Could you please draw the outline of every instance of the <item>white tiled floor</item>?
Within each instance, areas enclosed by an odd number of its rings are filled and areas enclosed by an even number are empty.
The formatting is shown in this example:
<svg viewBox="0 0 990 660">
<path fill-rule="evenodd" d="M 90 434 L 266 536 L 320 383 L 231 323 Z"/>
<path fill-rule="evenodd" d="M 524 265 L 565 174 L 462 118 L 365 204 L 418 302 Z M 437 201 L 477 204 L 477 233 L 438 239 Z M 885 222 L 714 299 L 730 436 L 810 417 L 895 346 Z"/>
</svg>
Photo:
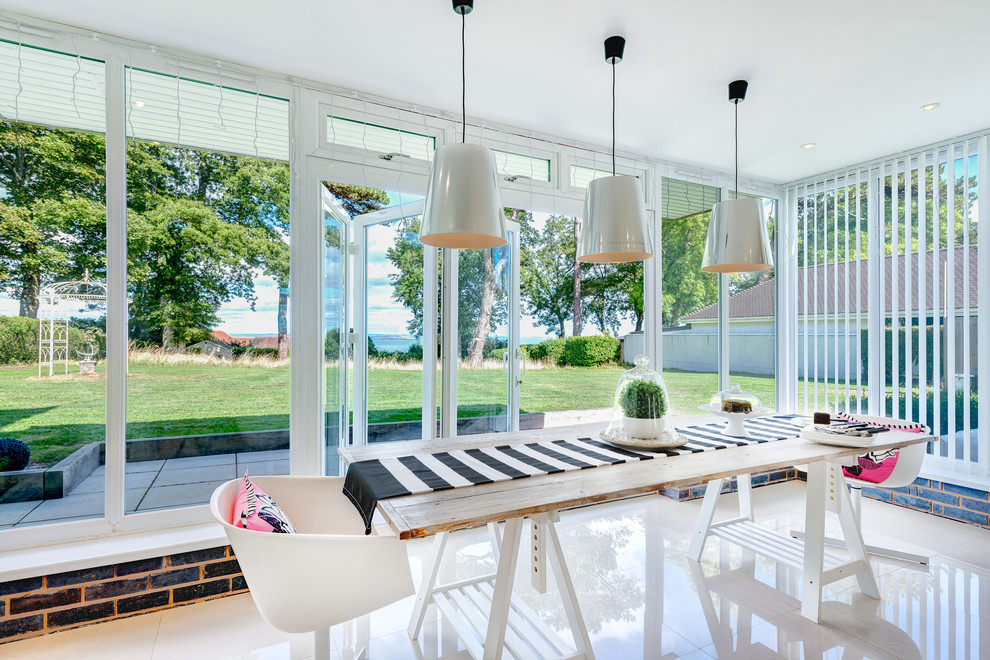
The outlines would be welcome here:
<svg viewBox="0 0 990 660">
<path fill-rule="evenodd" d="M 879 602 L 860 594 L 853 577 L 829 587 L 821 626 L 799 616 L 800 581 L 797 573 L 716 539 L 710 539 L 701 564 L 692 563 L 683 556 L 700 502 L 679 503 L 653 496 L 566 512 L 558 529 L 598 659 L 819 658 L 990 658 L 990 531 L 871 501 L 863 502 L 867 540 L 878 545 L 909 547 L 933 555 L 927 570 L 890 560 L 874 559 L 881 595 Z M 6 659 L 87 658 L 141 660 L 188 660 L 224 658 L 303 659 L 313 657 L 313 636 L 281 634 L 263 622 L 247 594 L 1 645 L 0 656 Z M 405 629 L 413 603 L 410 598 L 332 630 L 334 659 L 375 659 L 468 658 L 449 625 L 432 610 L 418 642 L 409 641 Z M 804 484 L 792 482 L 754 491 L 758 522 L 783 530 L 802 527 Z M 457 551 L 443 566 L 447 579 L 461 578 L 491 567 L 485 531 L 478 529 L 453 534 L 450 545 Z M 516 591 L 570 640 L 556 593 L 539 596 L 521 579 Z M 410 541 L 408 548 L 414 579 L 418 580 L 430 541 Z M 328 561 L 326 570 L 347 570 Z M 725 514 L 736 497 L 726 496 Z"/>
</svg>

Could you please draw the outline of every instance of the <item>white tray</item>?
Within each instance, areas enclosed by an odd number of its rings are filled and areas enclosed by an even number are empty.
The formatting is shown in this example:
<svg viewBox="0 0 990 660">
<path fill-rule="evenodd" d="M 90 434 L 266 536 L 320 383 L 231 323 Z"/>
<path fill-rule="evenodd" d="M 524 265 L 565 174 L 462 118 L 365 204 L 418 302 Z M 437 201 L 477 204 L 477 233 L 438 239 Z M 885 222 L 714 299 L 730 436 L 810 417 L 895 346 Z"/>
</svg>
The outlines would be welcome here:
<svg viewBox="0 0 990 660">
<path fill-rule="evenodd" d="M 850 436 L 845 436 L 818 432 L 814 430 L 812 426 L 808 426 L 800 431 L 800 437 L 807 440 L 821 444 L 851 448 L 867 448 L 873 445 L 875 441 L 875 436 L 868 437 Z"/>
</svg>

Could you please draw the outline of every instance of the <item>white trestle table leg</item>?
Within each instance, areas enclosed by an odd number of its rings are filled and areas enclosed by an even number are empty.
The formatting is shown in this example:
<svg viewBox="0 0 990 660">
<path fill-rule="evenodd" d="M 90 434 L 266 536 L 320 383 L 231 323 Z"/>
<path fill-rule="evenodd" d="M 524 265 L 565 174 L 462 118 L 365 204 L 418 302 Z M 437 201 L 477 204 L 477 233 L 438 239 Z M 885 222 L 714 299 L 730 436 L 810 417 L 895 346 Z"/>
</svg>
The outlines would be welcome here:
<svg viewBox="0 0 990 660">
<path fill-rule="evenodd" d="M 806 618 L 816 623 L 820 622 L 824 557 L 824 541 L 826 498 L 826 465 L 824 461 L 808 464 L 807 475 L 806 516 L 806 532 L 802 578 L 802 595 L 801 614 Z"/>
<path fill-rule="evenodd" d="M 506 521 L 499 552 L 498 565 L 484 648 L 484 660 L 500 660 L 504 646 L 517 559 L 521 535 L 522 520 L 518 517 Z"/>
<path fill-rule="evenodd" d="M 754 521 L 754 513 L 752 495 L 751 476 L 749 473 L 736 476 L 737 484 L 739 510 L 740 516 L 745 518 L 752 522 Z"/>
<path fill-rule="evenodd" d="M 555 525 L 551 522 L 546 527 L 546 534 L 549 539 L 550 562 L 569 624 L 576 644 L 577 657 L 582 657 L 588 660 L 594 660 L 594 655 L 590 640 L 573 584 L 566 563 Z M 557 512 L 552 512 L 552 521 L 556 521 Z"/>
<path fill-rule="evenodd" d="M 715 479 L 708 482 L 702 505 L 688 549 L 687 556 L 694 561 L 700 561 L 706 539 L 712 524 L 723 481 L 723 479 Z"/>
<path fill-rule="evenodd" d="M 546 531 L 549 522 L 546 514 L 537 514 L 530 517 L 532 539 L 527 538 L 527 547 L 532 544 L 531 561 L 531 583 L 534 590 L 540 594 L 545 594 L 547 589 L 547 572 Z"/>
<path fill-rule="evenodd" d="M 863 565 L 862 570 L 856 573 L 861 592 L 873 598 L 879 598 L 879 593 L 876 581 L 863 539 L 859 523 L 859 511 L 854 510 L 840 465 L 829 463 L 828 468 L 829 497 L 834 492 L 835 497 L 839 500 L 838 516 L 848 550 L 853 559 L 862 561 Z"/>
<path fill-rule="evenodd" d="M 413 610 L 408 629 L 408 634 L 411 639 L 417 639 L 422 627 L 427 607 L 432 601 L 433 590 L 437 579 L 447 539 L 447 532 L 440 532 L 435 535 L 432 549 L 428 561 L 424 564 L 421 584 Z"/>
</svg>

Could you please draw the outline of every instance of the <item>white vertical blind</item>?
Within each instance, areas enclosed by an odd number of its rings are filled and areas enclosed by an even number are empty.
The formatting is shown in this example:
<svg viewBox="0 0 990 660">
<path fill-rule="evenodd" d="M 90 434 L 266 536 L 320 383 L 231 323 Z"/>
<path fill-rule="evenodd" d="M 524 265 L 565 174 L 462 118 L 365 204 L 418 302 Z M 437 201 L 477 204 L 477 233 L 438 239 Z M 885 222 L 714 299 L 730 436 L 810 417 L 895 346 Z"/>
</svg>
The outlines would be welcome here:
<svg viewBox="0 0 990 660">
<path fill-rule="evenodd" d="M 980 207 L 978 193 L 988 187 L 978 174 L 985 172 L 987 135 L 948 143 L 852 169 L 796 182 L 787 186 L 787 193 L 797 198 L 798 253 L 797 272 L 799 331 L 798 410 L 870 411 L 928 423 L 941 441 L 931 449 L 930 467 L 968 475 L 989 476 L 990 430 L 978 410 L 979 379 L 986 380 L 984 364 L 990 363 L 990 341 L 984 328 L 990 326 L 977 312 L 990 287 L 986 254 L 990 209 Z"/>
</svg>

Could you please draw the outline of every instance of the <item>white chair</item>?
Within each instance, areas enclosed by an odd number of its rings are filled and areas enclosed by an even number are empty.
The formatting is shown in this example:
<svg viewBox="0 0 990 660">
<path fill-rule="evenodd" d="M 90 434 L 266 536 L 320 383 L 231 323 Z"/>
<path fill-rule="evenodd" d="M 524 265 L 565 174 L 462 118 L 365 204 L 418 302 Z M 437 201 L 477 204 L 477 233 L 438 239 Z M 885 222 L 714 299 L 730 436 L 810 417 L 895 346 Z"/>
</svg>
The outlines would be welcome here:
<svg viewBox="0 0 990 660">
<path fill-rule="evenodd" d="M 289 633 L 317 632 L 317 650 L 320 655 L 321 633 L 325 634 L 324 645 L 330 641 L 325 629 L 370 612 L 414 593 L 407 553 L 402 541 L 385 525 L 366 536 L 364 524 L 355 507 L 342 492 L 344 477 L 260 476 L 251 479 L 263 490 L 269 494 L 286 513 L 298 534 L 286 534 L 249 531 L 231 524 L 234 505 L 242 480 L 237 479 L 224 483 L 213 492 L 210 504 L 213 516 L 224 528 L 255 603 L 263 618 L 278 630 Z"/>
<path fill-rule="evenodd" d="M 851 490 L 851 501 L 857 522 L 862 530 L 862 488 L 867 487 L 895 488 L 908 486 L 918 478 L 926 453 L 927 443 L 920 443 L 901 448 L 894 468 L 885 481 L 878 483 L 860 480 L 849 476 L 843 477 Z M 865 545 L 867 553 L 883 556 L 925 565 L 929 564 L 929 557 L 881 547 Z M 826 538 L 825 543 L 832 546 L 845 547 L 845 543 L 842 539 Z M 792 537 L 803 538 L 803 532 L 792 531 Z"/>
</svg>

